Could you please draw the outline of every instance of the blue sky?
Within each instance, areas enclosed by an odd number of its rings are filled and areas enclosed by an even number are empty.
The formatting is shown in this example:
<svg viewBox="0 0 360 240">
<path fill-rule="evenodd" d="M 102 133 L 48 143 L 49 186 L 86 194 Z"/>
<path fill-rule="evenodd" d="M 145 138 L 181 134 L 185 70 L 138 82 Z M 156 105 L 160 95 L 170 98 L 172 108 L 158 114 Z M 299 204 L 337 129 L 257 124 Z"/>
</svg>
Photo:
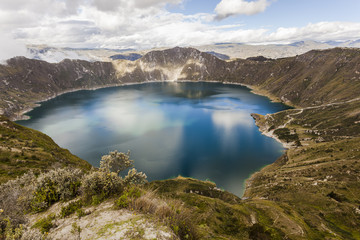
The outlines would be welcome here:
<svg viewBox="0 0 360 240">
<path fill-rule="evenodd" d="M 147 49 L 157 47 L 192 46 L 212 44 L 219 42 L 233 42 L 251 44 L 287 43 L 305 40 L 324 41 L 340 41 L 360 39 L 360 0 L 185 0 L 34 0 L 0 0 L 0 54 L 5 56 L 19 55 L 26 50 L 25 45 L 30 44 L 42 44 L 52 46 L 81 48 L 85 47 L 123 49 L 129 48 L 140 49 Z"/>
<path fill-rule="evenodd" d="M 278 0 L 272 2 L 268 8 L 264 12 L 249 16 L 243 15 L 233 16 L 223 20 L 212 23 L 217 25 L 228 24 L 244 24 L 244 28 L 256 28 L 265 27 L 274 29 L 281 27 L 299 27 L 307 25 L 309 23 L 328 21 L 360 22 L 360 0 Z M 213 13 L 216 6 L 220 1 L 218 0 L 186 0 L 183 4 L 175 6 L 171 5 L 167 7 L 170 12 L 177 12 L 189 15 L 195 14 L 200 12 Z"/>
</svg>

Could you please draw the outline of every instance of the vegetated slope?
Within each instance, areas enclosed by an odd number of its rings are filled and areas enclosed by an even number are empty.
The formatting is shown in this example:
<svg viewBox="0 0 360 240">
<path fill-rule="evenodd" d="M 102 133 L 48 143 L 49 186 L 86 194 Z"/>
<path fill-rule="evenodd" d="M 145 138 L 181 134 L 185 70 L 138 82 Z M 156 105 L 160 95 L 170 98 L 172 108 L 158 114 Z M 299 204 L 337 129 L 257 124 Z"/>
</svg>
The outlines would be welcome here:
<svg viewBox="0 0 360 240">
<path fill-rule="evenodd" d="M 345 239 L 359 239 L 360 219 L 360 209 L 359 205 L 360 193 L 359 175 L 360 171 L 360 99 L 356 100 L 300 109 L 292 109 L 264 116 L 254 115 L 256 121 L 262 132 L 270 135 L 274 135 L 284 142 L 292 143 L 290 149 L 279 159 L 275 163 L 268 166 L 252 176 L 248 181 L 245 196 L 251 199 L 265 199 L 276 203 L 283 209 L 291 209 L 293 215 L 299 222 L 303 222 L 302 227 L 305 236 L 310 239 L 324 239 L 328 238 Z"/>
<path fill-rule="evenodd" d="M 225 191 L 218 189 L 214 183 L 201 181 L 193 179 L 179 177 L 171 180 L 153 181 L 146 186 L 151 189 L 155 189 L 157 195 L 164 199 L 169 199 L 179 201 L 183 204 L 181 209 L 186 209 L 186 215 L 193 225 L 193 230 L 200 239 L 282 239 L 293 234 L 297 238 L 301 238 L 299 231 L 303 227 L 290 216 L 274 202 L 270 201 L 253 199 L 243 200 Z"/>
<path fill-rule="evenodd" d="M 2 116 L 0 116 L 0 184 L 10 179 L 13 179 L 31 170 L 38 172 L 44 170 L 67 167 L 79 168 L 84 170 L 88 170 L 92 167 L 89 163 L 71 154 L 68 150 L 60 148 L 50 137 L 42 133 L 19 125 L 14 123 Z"/>
</svg>

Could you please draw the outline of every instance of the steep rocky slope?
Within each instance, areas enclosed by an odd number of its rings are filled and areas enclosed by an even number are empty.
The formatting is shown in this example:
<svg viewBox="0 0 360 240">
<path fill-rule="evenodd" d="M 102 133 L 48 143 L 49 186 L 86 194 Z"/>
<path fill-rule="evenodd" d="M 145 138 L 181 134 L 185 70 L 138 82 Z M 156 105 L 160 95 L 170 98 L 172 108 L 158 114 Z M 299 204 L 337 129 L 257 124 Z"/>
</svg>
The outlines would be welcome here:
<svg viewBox="0 0 360 240">
<path fill-rule="evenodd" d="M 260 57 L 256 58 L 240 59 L 229 62 L 221 60 L 210 54 L 204 53 L 192 48 L 178 48 L 149 52 L 136 61 L 116 60 L 112 62 L 89 62 L 78 60 L 65 60 L 56 64 L 52 64 L 37 60 L 32 60 L 21 57 L 10 59 L 6 65 L 0 65 L 0 87 L 1 91 L 0 112 L 10 117 L 15 118 L 19 117 L 23 111 L 35 106 L 36 102 L 55 96 L 64 92 L 80 89 L 88 89 L 132 83 L 151 81 L 179 80 L 202 81 L 214 81 L 244 84 L 263 94 L 291 105 L 304 107 L 349 100 L 357 97 L 360 90 L 360 49 L 344 49 L 338 48 L 320 51 L 312 51 L 299 56 L 274 60 Z"/>
<path fill-rule="evenodd" d="M 47 99 L 67 91 L 71 91 L 79 89 L 88 89 L 110 85 L 114 85 L 118 84 L 115 73 L 111 63 L 101 62 L 88 62 L 80 60 L 65 60 L 57 64 L 53 64 L 38 60 L 33 60 L 22 57 L 17 57 L 12 59 L 8 60 L 7 65 L 0 65 L 0 87 L 1 91 L 0 112 L 8 116 L 15 117 L 14 113 L 19 114 L 24 110 L 35 106 L 35 102 Z"/>
</svg>

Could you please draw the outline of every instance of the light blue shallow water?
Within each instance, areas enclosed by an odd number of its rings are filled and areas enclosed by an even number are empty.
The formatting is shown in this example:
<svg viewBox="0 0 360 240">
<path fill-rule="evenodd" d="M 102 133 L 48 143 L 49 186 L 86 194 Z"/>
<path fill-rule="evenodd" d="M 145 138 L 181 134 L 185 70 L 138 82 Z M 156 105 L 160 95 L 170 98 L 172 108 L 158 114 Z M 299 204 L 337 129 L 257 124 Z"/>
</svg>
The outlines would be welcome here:
<svg viewBox="0 0 360 240">
<path fill-rule="evenodd" d="M 218 186 L 241 196 L 244 190 L 244 183 L 247 178 L 262 167 L 275 161 L 282 154 L 283 148 L 278 142 L 261 134 L 249 113 L 258 113 L 263 114 L 276 112 L 288 108 L 282 104 L 270 102 L 267 98 L 253 94 L 247 88 L 240 86 L 215 83 L 150 83 L 144 84 L 69 93 L 43 103 L 28 114 L 32 119 L 18 122 L 23 125 L 42 131 L 52 137 L 60 146 L 68 149 L 74 154 L 86 160 L 95 166 L 99 166 L 101 156 L 113 150 L 125 151 L 131 150 L 131 158 L 135 160 L 135 168 L 148 174 L 149 180 L 165 179 L 181 175 L 216 182 Z"/>
</svg>

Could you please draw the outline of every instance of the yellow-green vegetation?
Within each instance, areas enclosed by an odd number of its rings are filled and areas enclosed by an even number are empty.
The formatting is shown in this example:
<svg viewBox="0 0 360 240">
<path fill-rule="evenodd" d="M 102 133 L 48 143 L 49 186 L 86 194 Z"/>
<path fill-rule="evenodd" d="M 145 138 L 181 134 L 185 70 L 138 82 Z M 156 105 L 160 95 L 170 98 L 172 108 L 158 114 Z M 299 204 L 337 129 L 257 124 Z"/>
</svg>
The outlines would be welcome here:
<svg viewBox="0 0 360 240">
<path fill-rule="evenodd" d="M 36 228 L 38 228 L 39 229 L 41 233 L 44 233 L 42 234 L 49 232 L 49 231 L 53 226 L 53 220 L 57 217 L 53 214 L 51 214 L 39 220 L 31 227 Z"/>
<path fill-rule="evenodd" d="M 68 150 L 60 148 L 51 138 L 44 134 L 35 130 L 24 127 L 12 122 L 5 117 L 0 115 L 0 184 L 10 179 L 14 179 L 31 170 L 38 172 L 45 170 L 68 167 L 79 168 L 85 170 L 90 170 L 91 165 L 85 161 L 71 154 Z"/>
<path fill-rule="evenodd" d="M 26 223 L 25 213 L 33 213 L 44 212 L 55 203 L 62 201 L 69 201 L 78 197 L 81 199 L 69 203 L 61 209 L 58 217 L 63 218 L 75 213 L 80 217 L 86 214 L 82 207 L 91 204 L 98 204 L 107 199 L 114 197 L 123 195 L 130 198 L 138 197 L 141 191 L 133 186 L 146 183 L 146 175 L 133 169 L 129 170 L 128 174 L 124 179 L 120 177 L 118 169 L 123 170 L 132 166 L 129 154 L 120 153 L 116 151 L 102 157 L 99 170 L 94 169 L 89 172 L 84 172 L 77 168 L 62 168 L 39 173 L 37 176 L 31 171 L 14 180 L 8 181 L 0 186 L 0 207 L 1 211 L 0 222 L 0 236 L 4 236 L 8 228 L 8 224 L 12 224 L 13 229 L 17 229 L 20 224 Z M 42 233 L 48 232 L 52 228 L 55 215 L 49 215 L 49 217 L 43 218 L 36 222 L 32 227 L 39 228 Z M 114 168 L 116 172 L 111 172 Z"/>
<path fill-rule="evenodd" d="M 85 205 L 84 204 L 82 200 L 79 200 L 71 202 L 69 204 L 61 208 L 60 215 L 61 218 L 67 217 L 76 212 L 78 216 L 78 217 L 82 217 L 82 216 L 86 215 L 83 209 L 81 208 Z"/>
<path fill-rule="evenodd" d="M 140 197 L 142 193 L 141 189 L 138 188 L 134 186 L 131 186 L 131 187 L 125 190 L 119 198 L 115 201 L 115 205 L 120 208 L 126 208 L 135 200 Z"/>
<path fill-rule="evenodd" d="M 311 239 L 324 239 L 328 238 L 343 239 L 359 239 L 360 219 L 360 185 L 359 181 L 360 165 L 360 100 L 356 99 L 351 101 L 301 109 L 288 110 L 266 116 L 254 115 L 258 125 L 262 131 L 276 134 L 276 129 L 284 129 L 285 124 L 288 131 L 296 134 L 302 146 L 293 145 L 282 158 L 278 159 L 275 163 L 266 167 L 249 179 L 245 195 L 250 199 L 262 199 L 276 203 L 281 208 L 288 212 L 301 227 L 304 237 Z"/>
<path fill-rule="evenodd" d="M 272 222 L 276 219 L 271 213 L 279 211 L 276 204 L 255 206 L 253 201 L 243 200 L 228 192 L 218 189 L 214 183 L 201 181 L 188 178 L 179 177 L 174 179 L 161 181 L 155 181 L 146 185 L 149 189 L 155 189 L 156 195 L 169 202 L 176 201 L 182 206 L 174 211 L 180 214 L 186 215 L 186 219 L 191 219 L 192 232 L 195 232 L 198 239 L 282 239 L 286 234 L 286 227 L 280 227 Z M 280 220 L 289 218 L 284 214 Z"/>
</svg>

